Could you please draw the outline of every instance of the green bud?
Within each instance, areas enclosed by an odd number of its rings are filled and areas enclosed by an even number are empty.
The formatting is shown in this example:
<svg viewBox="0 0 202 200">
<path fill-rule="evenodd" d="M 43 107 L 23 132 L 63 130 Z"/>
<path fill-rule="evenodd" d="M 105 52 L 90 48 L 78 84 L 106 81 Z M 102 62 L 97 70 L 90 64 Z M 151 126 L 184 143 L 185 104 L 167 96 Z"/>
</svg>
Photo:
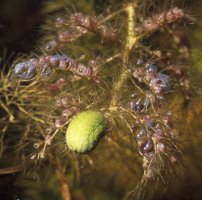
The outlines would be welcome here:
<svg viewBox="0 0 202 200">
<path fill-rule="evenodd" d="M 70 150 L 81 153 L 84 153 L 91 150 L 96 145 L 102 134 L 101 134 L 104 129 L 106 124 L 105 121 L 104 117 L 100 112 L 94 111 L 84 111 L 75 116 L 70 123 L 67 129 L 66 136 L 66 142 Z"/>
</svg>

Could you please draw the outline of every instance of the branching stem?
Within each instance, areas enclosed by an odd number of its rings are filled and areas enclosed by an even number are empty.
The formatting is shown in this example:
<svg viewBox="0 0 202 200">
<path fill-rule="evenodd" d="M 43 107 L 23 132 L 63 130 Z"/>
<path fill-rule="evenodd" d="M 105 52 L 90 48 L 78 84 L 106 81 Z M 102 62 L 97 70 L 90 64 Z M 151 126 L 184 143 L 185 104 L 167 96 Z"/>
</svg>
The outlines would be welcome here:
<svg viewBox="0 0 202 200">
<path fill-rule="evenodd" d="M 122 63 L 120 75 L 118 79 L 114 84 L 112 93 L 112 97 L 109 108 L 110 111 L 116 111 L 118 107 L 117 107 L 120 95 L 120 93 L 126 80 L 129 78 L 129 74 L 127 66 L 128 66 L 128 60 L 129 54 L 133 46 L 137 43 L 138 39 L 138 38 L 135 34 L 134 29 L 135 31 L 135 19 L 134 21 L 135 15 L 135 10 L 136 4 L 130 4 L 126 7 L 126 11 L 128 15 L 127 29 L 127 33 L 124 51 L 123 50 L 122 57 Z"/>
</svg>

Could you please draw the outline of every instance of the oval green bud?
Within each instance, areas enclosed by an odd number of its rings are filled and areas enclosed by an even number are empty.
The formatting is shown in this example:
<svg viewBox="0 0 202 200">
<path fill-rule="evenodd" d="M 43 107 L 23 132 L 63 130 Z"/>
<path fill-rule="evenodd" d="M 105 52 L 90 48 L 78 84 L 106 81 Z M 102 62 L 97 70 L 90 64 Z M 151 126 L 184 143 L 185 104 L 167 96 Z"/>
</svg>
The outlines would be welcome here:
<svg viewBox="0 0 202 200">
<path fill-rule="evenodd" d="M 70 150 L 81 153 L 84 153 L 91 150 L 97 143 L 101 136 L 106 124 L 105 121 L 104 117 L 100 112 L 94 111 L 84 111 L 75 116 L 70 123 L 67 129 L 66 136 L 66 142 Z"/>
</svg>

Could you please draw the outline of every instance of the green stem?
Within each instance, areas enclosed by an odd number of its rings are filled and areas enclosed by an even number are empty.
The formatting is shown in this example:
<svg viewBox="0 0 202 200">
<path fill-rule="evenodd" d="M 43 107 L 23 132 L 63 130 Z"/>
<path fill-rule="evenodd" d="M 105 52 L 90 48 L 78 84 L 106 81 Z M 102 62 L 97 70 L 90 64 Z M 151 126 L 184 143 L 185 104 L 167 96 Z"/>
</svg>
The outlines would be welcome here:
<svg viewBox="0 0 202 200">
<path fill-rule="evenodd" d="M 129 54 L 133 46 L 137 43 L 138 39 L 139 38 L 135 36 L 135 31 L 134 33 L 135 27 L 135 19 L 134 21 L 135 15 L 135 10 L 136 4 L 130 4 L 126 7 L 126 11 L 128 15 L 128 20 L 127 27 L 128 25 L 126 40 L 125 47 L 122 56 L 122 63 L 120 75 L 118 79 L 114 84 L 113 88 L 112 97 L 109 108 L 109 110 L 113 111 L 117 110 L 118 107 L 117 107 L 121 91 L 125 82 L 129 77 L 129 74 L 127 66 L 128 66 L 128 60 Z"/>
</svg>

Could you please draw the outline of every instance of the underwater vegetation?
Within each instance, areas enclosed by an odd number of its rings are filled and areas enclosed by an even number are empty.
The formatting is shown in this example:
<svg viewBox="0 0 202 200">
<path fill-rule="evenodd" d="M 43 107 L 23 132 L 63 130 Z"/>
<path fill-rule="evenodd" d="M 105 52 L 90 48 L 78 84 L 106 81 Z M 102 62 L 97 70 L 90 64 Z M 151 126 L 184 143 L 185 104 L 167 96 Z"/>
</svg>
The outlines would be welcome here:
<svg viewBox="0 0 202 200">
<path fill-rule="evenodd" d="M 199 27 L 195 24 L 200 23 L 195 12 L 199 12 L 198 2 L 192 9 L 189 1 L 138 1 L 118 1 L 113 0 L 105 1 L 94 0 L 86 1 L 75 1 L 57 0 L 53 1 L 42 1 L 39 5 L 39 11 L 33 14 L 38 20 L 29 19 L 39 23 L 38 27 L 33 27 L 33 31 L 38 30 L 35 40 L 32 45 L 28 44 L 28 50 L 7 55 L 5 60 L 2 54 L 1 61 L 2 67 L 0 78 L 0 199 L 32 200 L 38 199 L 89 200 L 110 200 L 121 199 L 125 200 L 174 199 L 201 199 L 202 174 L 201 147 L 202 138 L 200 117 L 202 113 L 201 94 L 201 73 L 200 48 L 195 43 L 200 34 Z M 3 37 L 1 42 L 5 44 L 7 40 Z"/>
</svg>

